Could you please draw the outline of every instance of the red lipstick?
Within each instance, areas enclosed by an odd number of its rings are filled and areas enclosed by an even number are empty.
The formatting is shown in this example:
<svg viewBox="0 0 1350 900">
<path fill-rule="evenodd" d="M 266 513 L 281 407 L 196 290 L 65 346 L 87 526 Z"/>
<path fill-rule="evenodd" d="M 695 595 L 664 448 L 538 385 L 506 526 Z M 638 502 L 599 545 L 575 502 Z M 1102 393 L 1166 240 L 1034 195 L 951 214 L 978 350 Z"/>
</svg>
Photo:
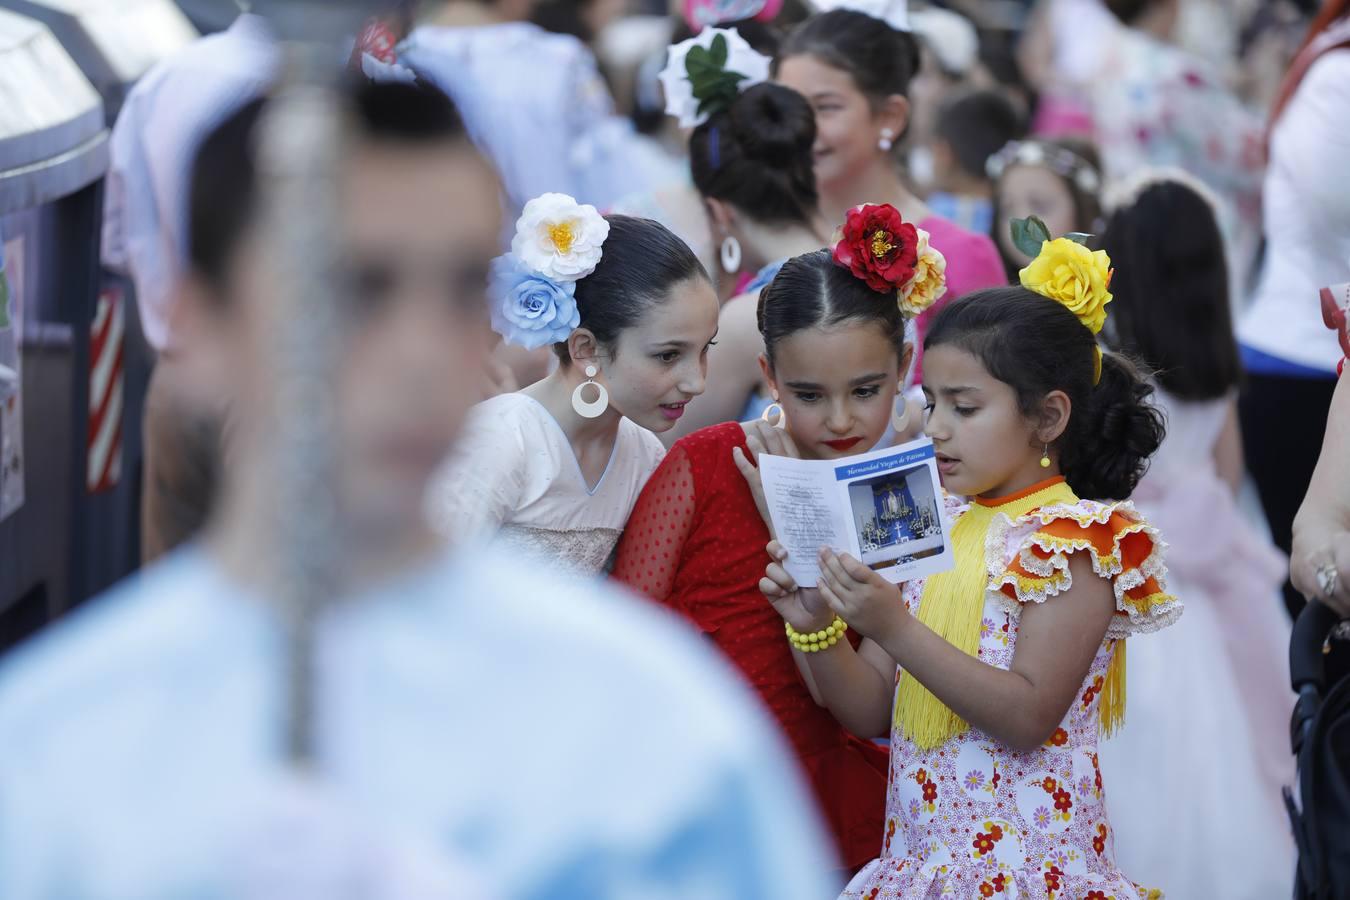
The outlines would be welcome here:
<svg viewBox="0 0 1350 900">
<path fill-rule="evenodd" d="M 828 441 L 824 441 L 823 443 L 838 452 L 844 452 L 852 448 L 862 441 L 862 437 L 852 437 L 848 438 Z"/>
</svg>

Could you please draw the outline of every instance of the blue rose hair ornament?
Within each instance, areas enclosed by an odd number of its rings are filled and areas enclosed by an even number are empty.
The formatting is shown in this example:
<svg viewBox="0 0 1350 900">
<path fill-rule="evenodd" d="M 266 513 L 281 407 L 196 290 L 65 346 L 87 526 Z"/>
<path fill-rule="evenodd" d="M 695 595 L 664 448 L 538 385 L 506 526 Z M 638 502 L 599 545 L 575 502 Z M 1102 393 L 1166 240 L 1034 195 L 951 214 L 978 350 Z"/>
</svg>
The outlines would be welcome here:
<svg viewBox="0 0 1350 900">
<path fill-rule="evenodd" d="M 570 196 L 550 192 L 528 202 L 518 220 L 510 252 L 492 261 L 489 282 L 491 326 L 505 341 L 531 350 L 565 341 L 581 321 L 575 298 L 576 282 L 593 272 L 602 257 L 602 246 L 609 233 L 609 224 L 593 206 L 580 204 Z"/>
</svg>

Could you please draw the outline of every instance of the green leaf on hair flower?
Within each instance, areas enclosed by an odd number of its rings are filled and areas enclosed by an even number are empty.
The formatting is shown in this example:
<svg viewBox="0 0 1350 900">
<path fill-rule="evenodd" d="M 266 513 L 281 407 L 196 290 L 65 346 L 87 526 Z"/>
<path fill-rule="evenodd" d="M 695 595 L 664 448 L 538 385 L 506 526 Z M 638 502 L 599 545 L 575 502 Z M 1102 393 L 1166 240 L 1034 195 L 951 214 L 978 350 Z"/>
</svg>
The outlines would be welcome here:
<svg viewBox="0 0 1350 900">
<path fill-rule="evenodd" d="M 710 45 L 710 54 L 713 61 L 719 68 L 724 68 L 729 58 L 729 48 L 724 34 L 716 34 Z"/>
<path fill-rule="evenodd" d="M 684 61 L 693 96 L 699 101 L 698 114 L 711 114 L 731 104 L 739 93 L 739 84 L 747 77 L 740 73 L 729 71 L 725 68 L 730 53 L 725 35 L 718 34 L 714 36 L 709 48 L 695 46 L 690 49 Z"/>
<path fill-rule="evenodd" d="M 1014 245 L 1020 252 L 1033 259 L 1039 255 L 1043 243 L 1052 239 L 1047 226 L 1042 220 L 1035 216 L 1031 216 L 1023 219 L 1015 219 L 1011 221 L 1011 237 Z"/>
<path fill-rule="evenodd" d="M 1071 232 L 1064 235 L 1064 238 L 1084 246 L 1088 246 L 1089 242 L 1096 236 L 1092 234 L 1080 232 Z"/>
</svg>

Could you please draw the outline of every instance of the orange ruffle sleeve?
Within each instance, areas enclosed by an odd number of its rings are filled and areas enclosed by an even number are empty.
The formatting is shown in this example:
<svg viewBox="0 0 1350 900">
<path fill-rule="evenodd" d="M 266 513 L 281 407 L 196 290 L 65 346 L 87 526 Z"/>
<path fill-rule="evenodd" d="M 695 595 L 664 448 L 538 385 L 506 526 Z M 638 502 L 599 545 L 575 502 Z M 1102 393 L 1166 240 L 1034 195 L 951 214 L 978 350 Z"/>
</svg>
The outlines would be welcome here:
<svg viewBox="0 0 1350 900">
<path fill-rule="evenodd" d="M 1068 589 L 1073 583 L 1067 557 L 1078 552 L 1089 552 L 1094 573 L 1113 582 L 1117 611 L 1107 633 L 1107 639 L 1118 639 L 1137 633 L 1154 631 L 1172 623 L 1181 613 L 1181 602 L 1166 591 L 1166 571 L 1163 559 L 1166 546 L 1157 532 L 1129 503 L 1102 503 L 1084 500 L 1074 504 L 1042 507 L 1020 518 L 1011 536 L 1015 550 L 1011 560 L 991 584 L 1013 604 L 1041 602 Z"/>
</svg>

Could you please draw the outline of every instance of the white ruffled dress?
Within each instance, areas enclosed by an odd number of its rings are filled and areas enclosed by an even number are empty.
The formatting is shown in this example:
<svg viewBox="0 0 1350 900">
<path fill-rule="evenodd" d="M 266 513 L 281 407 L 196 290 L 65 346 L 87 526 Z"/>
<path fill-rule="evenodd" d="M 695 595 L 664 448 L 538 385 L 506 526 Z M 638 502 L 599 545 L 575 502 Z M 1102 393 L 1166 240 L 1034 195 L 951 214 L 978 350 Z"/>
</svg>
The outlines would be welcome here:
<svg viewBox="0 0 1350 900">
<path fill-rule="evenodd" d="M 1113 583 L 1118 608 L 1074 703 L 1048 743 L 1031 752 L 1017 752 L 973 728 L 935 748 L 924 749 L 894 731 L 883 854 L 858 873 L 841 896 L 850 900 L 935 900 L 940 897 L 967 900 L 1118 900 L 1156 896 L 1118 871 L 1098 755 L 1102 693 L 1113 660 L 1125 637 L 1166 627 L 1180 615 L 1181 603 L 1165 591 L 1162 539 L 1128 502 L 1106 503 L 1078 499 L 1060 478 L 993 505 L 977 503 L 959 508 L 957 515 L 987 518 L 984 558 L 988 579 L 978 658 L 1005 670 L 1012 665 L 1023 605 L 1050 601 L 1072 586 L 1068 556 L 1088 552 L 1095 572 Z M 911 612 L 918 613 L 924 582 L 906 584 L 902 595 Z"/>
</svg>

